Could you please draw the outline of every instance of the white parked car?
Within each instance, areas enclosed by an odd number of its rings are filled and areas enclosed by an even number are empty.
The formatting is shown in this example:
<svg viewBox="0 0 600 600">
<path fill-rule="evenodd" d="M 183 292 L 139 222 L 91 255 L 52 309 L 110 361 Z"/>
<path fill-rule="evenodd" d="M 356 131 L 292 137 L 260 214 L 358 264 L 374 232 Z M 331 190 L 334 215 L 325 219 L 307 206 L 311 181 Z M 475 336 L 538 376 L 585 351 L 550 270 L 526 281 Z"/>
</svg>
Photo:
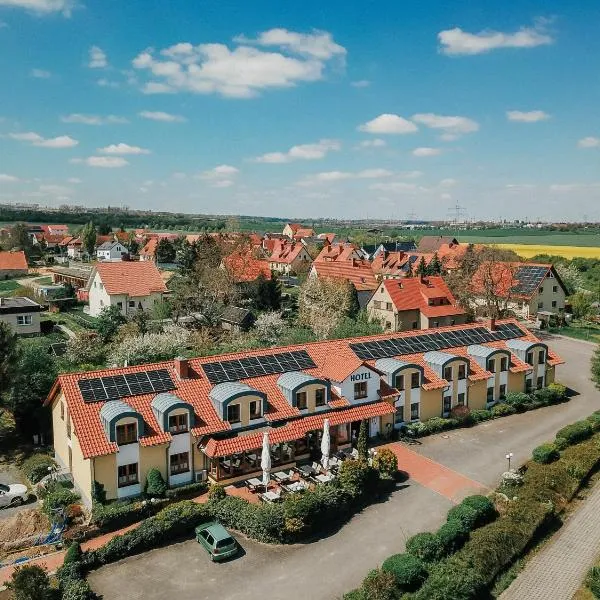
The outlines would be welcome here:
<svg viewBox="0 0 600 600">
<path fill-rule="evenodd" d="M 27 487 L 22 484 L 14 484 L 6 485 L 0 483 L 0 508 L 12 506 L 17 506 L 28 501 L 29 494 Z"/>
</svg>

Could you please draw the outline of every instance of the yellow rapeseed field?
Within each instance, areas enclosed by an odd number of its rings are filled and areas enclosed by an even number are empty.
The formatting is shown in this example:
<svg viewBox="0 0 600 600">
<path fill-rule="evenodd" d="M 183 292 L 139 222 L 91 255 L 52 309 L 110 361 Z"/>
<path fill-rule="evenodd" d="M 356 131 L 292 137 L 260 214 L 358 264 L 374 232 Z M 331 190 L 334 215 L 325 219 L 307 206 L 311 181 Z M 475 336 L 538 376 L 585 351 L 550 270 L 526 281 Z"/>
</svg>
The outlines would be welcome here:
<svg viewBox="0 0 600 600">
<path fill-rule="evenodd" d="M 518 244 L 497 244 L 499 248 L 515 251 L 520 257 L 529 258 L 539 254 L 545 254 L 561 256 L 565 258 L 571 259 L 575 257 L 590 258 L 600 258 L 600 247 L 563 246 L 557 245 L 540 245 Z"/>
</svg>

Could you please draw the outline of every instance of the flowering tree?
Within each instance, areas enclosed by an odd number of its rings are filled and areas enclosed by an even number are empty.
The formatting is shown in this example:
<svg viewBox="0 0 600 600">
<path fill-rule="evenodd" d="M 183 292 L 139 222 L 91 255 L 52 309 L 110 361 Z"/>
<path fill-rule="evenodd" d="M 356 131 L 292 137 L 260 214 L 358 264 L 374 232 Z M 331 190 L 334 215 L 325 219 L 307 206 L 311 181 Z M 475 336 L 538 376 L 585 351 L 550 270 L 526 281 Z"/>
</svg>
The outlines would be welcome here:
<svg viewBox="0 0 600 600">
<path fill-rule="evenodd" d="M 256 320 L 255 325 L 255 333 L 257 338 L 266 345 L 271 346 L 276 344 L 280 339 L 285 326 L 285 322 L 280 311 L 270 311 L 261 314 Z"/>
<path fill-rule="evenodd" d="M 173 359 L 189 346 L 190 334 L 188 330 L 177 326 L 172 326 L 165 329 L 164 333 L 153 333 L 127 338 L 114 347 L 112 354 L 114 360 L 117 365 L 134 365 Z"/>
</svg>

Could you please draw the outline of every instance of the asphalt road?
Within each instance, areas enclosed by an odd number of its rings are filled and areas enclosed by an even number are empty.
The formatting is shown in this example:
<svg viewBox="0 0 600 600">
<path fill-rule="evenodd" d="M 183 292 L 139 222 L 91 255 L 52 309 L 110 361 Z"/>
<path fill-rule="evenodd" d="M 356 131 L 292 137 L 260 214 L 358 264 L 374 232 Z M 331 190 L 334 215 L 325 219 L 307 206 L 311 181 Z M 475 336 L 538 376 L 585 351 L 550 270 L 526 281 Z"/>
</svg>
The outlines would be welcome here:
<svg viewBox="0 0 600 600">
<path fill-rule="evenodd" d="M 419 531 L 435 529 L 442 522 L 451 503 L 448 499 L 410 480 L 408 486 L 393 493 L 387 501 L 369 507 L 334 534 L 311 544 L 282 547 L 267 546 L 239 537 L 246 554 L 225 564 L 212 564 L 202 548 L 190 541 L 155 550 L 99 569 L 88 576 L 92 587 L 107 600 L 128 599 L 157 600 L 172 597 L 182 600 L 223 598 L 232 599 L 332 600 L 359 584 L 369 570 L 377 566 L 390 554 L 403 551 L 406 538 Z M 488 486 L 494 486 L 506 466 L 505 453 L 513 452 L 516 465 L 529 457 L 532 449 L 541 442 L 551 439 L 559 428 L 600 408 L 600 395 L 588 380 L 589 362 L 595 346 L 564 338 L 552 338 L 548 343 L 569 362 L 558 368 L 557 379 L 579 393 L 569 403 L 497 420 L 471 428 L 430 437 L 412 449 Z"/>
</svg>

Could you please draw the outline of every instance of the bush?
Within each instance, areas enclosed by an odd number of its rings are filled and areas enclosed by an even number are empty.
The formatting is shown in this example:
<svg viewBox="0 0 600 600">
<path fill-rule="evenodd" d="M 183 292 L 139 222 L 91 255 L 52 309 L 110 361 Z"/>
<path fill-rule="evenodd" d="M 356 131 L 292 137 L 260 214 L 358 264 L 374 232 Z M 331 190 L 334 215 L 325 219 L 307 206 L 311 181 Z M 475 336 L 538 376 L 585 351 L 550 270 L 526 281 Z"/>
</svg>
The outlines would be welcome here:
<svg viewBox="0 0 600 600">
<path fill-rule="evenodd" d="M 140 526 L 112 539 L 101 548 L 84 554 L 84 564 L 90 569 L 119 560 L 128 556 L 149 550 L 183 535 L 190 535 L 196 526 L 207 521 L 212 518 L 210 507 L 189 501 L 182 501 L 166 507 L 154 516 L 143 521 Z"/>
<path fill-rule="evenodd" d="M 496 511 L 492 501 L 488 498 L 480 495 L 475 495 L 466 498 L 458 505 L 449 510 L 446 521 L 451 522 L 456 520 L 463 524 L 468 532 L 491 521 L 496 517 Z"/>
<path fill-rule="evenodd" d="M 427 577 L 427 571 L 423 562 L 417 557 L 407 553 L 393 555 L 387 558 L 382 565 L 381 569 L 394 575 L 396 585 L 401 591 L 406 592 L 414 591 L 419 588 Z"/>
<path fill-rule="evenodd" d="M 398 470 L 398 462 L 396 454 L 391 450 L 387 448 L 378 449 L 373 459 L 373 467 L 378 471 L 380 476 L 388 478 L 393 478 L 396 474 Z"/>
<path fill-rule="evenodd" d="M 594 432 L 596 432 L 600 430 L 600 411 L 595 411 L 595 412 L 588 416 L 586 419 L 591 425 Z"/>
<path fill-rule="evenodd" d="M 444 552 L 440 539 L 436 534 L 429 532 L 423 532 L 415 535 L 408 539 L 406 543 L 406 551 L 410 554 L 428 563 L 437 561 L 441 558 Z"/>
<path fill-rule="evenodd" d="M 554 443 L 544 443 L 537 447 L 533 450 L 532 455 L 533 460 L 539 463 L 546 464 L 553 462 L 558 459 L 560 455 Z"/>
<path fill-rule="evenodd" d="M 482 593 L 485 588 L 485 579 L 472 569 L 451 557 L 448 561 L 433 572 L 420 590 L 414 596 L 415 600 L 472 600 L 483 597 Z"/>
<path fill-rule="evenodd" d="M 458 405 L 453 408 L 450 415 L 452 420 L 453 419 L 457 420 L 460 426 L 465 426 L 473 424 L 475 422 L 471 415 L 470 409 L 466 406 L 462 405 Z"/>
<path fill-rule="evenodd" d="M 92 491 L 91 493 L 93 502 L 103 504 L 106 502 L 106 493 L 104 485 L 99 482 L 94 480 L 92 484 Z"/>
<path fill-rule="evenodd" d="M 447 522 L 438 529 L 437 533 L 444 555 L 448 555 L 452 554 L 461 548 L 467 540 L 469 536 L 469 529 L 462 522 L 457 519 Z"/>
<path fill-rule="evenodd" d="M 394 574 L 380 569 L 376 569 L 371 571 L 364 580 L 361 588 L 362 596 L 359 597 L 365 600 L 395 600 L 397 597 L 397 592 Z"/>
<path fill-rule="evenodd" d="M 44 454 L 34 454 L 23 462 L 22 469 L 25 474 L 32 484 L 36 484 L 44 477 L 49 474 L 49 467 L 54 469 L 57 465 L 51 456 Z"/>
<path fill-rule="evenodd" d="M 560 438 L 564 439 L 567 445 L 571 445 L 576 444 L 590 437 L 593 433 L 592 426 L 589 421 L 578 421 L 567 426 L 559 430 L 556 435 L 557 440 Z"/>
<path fill-rule="evenodd" d="M 91 522 L 103 531 L 113 531 L 127 526 L 150 516 L 156 510 L 161 506 L 150 503 L 136 502 L 125 501 L 116 501 L 106 505 L 94 503 L 92 510 Z"/>
<path fill-rule="evenodd" d="M 337 480 L 342 489 L 348 493 L 352 498 L 357 498 L 366 492 L 368 478 L 371 470 L 365 461 L 357 460 L 347 460 L 342 463 Z"/>
<path fill-rule="evenodd" d="M 62 591 L 62 600 L 94 600 L 99 597 L 94 593 L 85 579 L 81 579 L 69 583 Z"/>
<path fill-rule="evenodd" d="M 535 399 L 542 402 L 546 405 L 555 404 L 565 401 L 567 398 L 567 387 L 557 383 L 553 383 L 546 387 L 535 391 L 533 395 Z"/>
<path fill-rule="evenodd" d="M 488 420 L 492 419 L 493 415 L 490 410 L 486 410 L 480 409 L 482 410 L 472 410 L 470 415 L 474 422 L 477 423 Z"/>
<path fill-rule="evenodd" d="M 588 572 L 586 579 L 586 585 L 592 593 L 595 598 L 600 598 L 600 567 L 595 566 L 591 568 Z"/>
<path fill-rule="evenodd" d="M 425 422 L 424 425 L 428 434 L 432 434 L 447 430 L 452 428 L 458 426 L 458 420 L 454 419 L 448 419 L 440 417 L 432 417 Z"/>
<path fill-rule="evenodd" d="M 508 405 L 514 407 L 516 411 L 521 412 L 526 410 L 528 403 L 532 400 L 529 394 L 522 392 L 509 392 L 506 394 L 505 403 Z"/>
<path fill-rule="evenodd" d="M 198 482 L 179 486 L 174 488 L 167 489 L 165 493 L 166 498 L 171 499 L 180 499 L 197 496 L 205 492 L 208 488 L 207 482 Z"/>
<path fill-rule="evenodd" d="M 80 499 L 79 495 L 65 488 L 57 487 L 51 492 L 47 494 L 43 501 L 42 510 L 48 516 L 51 521 L 55 521 L 57 517 L 69 507 Z"/>
<path fill-rule="evenodd" d="M 14 600 L 44 600 L 52 598 L 49 579 L 46 570 L 39 566 L 35 565 L 28 566 L 16 567 L 7 586 L 13 593 Z"/>
<path fill-rule="evenodd" d="M 494 418 L 506 416 L 514 414 L 517 410 L 512 406 L 505 403 L 499 403 L 492 407 L 491 411 Z"/>
<path fill-rule="evenodd" d="M 151 468 L 147 474 L 144 492 L 148 497 L 164 497 L 167 487 L 167 486 L 163 477 L 159 469 L 155 468 Z"/>
<path fill-rule="evenodd" d="M 223 485 L 219 484 L 212 484 L 209 488 L 208 493 L 208 497 L 210 501 L 217 502 L 223 500 L 228 496 Z"/>
<path fill-rule="evenodd" d="M 82 552 L 80 544 L 77 542 L 73 542 L 69 547 L 66 552 L 63 564 L 67 564 L 75 562 L 79 562 L 81 560 Z"/>
</svg>

